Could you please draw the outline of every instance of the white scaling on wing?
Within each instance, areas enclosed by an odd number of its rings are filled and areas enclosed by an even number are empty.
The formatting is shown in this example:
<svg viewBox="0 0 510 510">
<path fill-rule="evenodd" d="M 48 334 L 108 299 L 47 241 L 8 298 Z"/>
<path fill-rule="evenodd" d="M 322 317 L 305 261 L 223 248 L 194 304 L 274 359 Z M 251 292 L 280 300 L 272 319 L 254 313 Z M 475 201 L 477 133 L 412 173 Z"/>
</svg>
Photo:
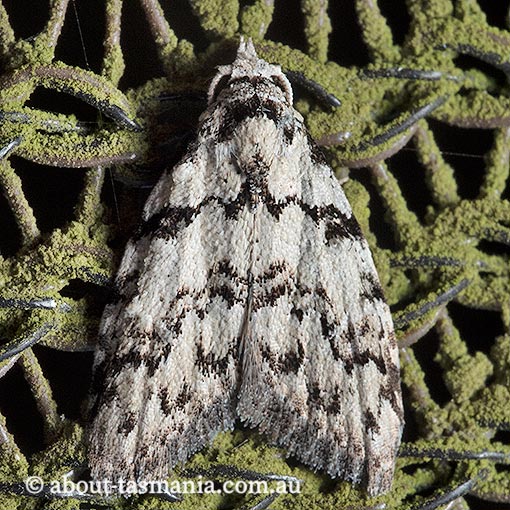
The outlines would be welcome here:
<svg viewBox="0 0 510 510">
<path fill-rule="evenodd" d="M 94 479 L 152 480 L 166 478 L 171 468 L 210 442 L 218 432 L 234 428 L 236 418 L 258 430 L 308 466 L 363 485 L 372 496 L 389 490 L 403 424 L 398 355 L 391 318 L 368 246 L 338 182 L 304 127 L 303 119 L 292 107 L 292 88 L 280 68 L 257 57 L 252 42 L 241 42 L 234 64 L 220 67 L 209 89 L 209 106 L 201 117 L 196 141 L 180 163 L 163 175 L 147 201 L 140 230 L 128 244 L 116 280 L 119 298 L 105 309 L 100 329 L 91 402 L 93 419 L 89 432 L 89 462 Z"/>
</svg>

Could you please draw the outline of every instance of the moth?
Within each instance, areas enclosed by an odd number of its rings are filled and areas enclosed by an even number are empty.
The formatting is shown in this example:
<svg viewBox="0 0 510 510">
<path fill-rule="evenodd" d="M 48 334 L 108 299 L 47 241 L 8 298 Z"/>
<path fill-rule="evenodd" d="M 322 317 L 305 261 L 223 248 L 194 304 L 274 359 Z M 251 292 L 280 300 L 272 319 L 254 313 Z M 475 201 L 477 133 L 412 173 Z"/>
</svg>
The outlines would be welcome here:
<svg viewBox="0 0 510 510">
<path fill-rule="evenodd" d="M 233 429 L 237 419 L 254 428 L 309 467 L 363 485 L 372 496 L 389 490 L 403 426 L 398 351 L 390 315 L 368 245 L 336 178 L 307 131 L 302 117 L 293 107 L 292 87 L 280 67 L 258 58 L 251 40 L 241 41 L 233 64 L 220 67 L 208 90 L 208 107 L 200 118 L 196 140 L 179 163 L 163 175 L 146 201 L 141 228 L 127 245 L 116 279 L 118 299 L 106 307 L 101 321 L 98 347 L 95 355 L 88 459 L 93 479 L 157 480 L 167 478 L 170 469 L 210 443 L 219 432 Z"/>
</svg>

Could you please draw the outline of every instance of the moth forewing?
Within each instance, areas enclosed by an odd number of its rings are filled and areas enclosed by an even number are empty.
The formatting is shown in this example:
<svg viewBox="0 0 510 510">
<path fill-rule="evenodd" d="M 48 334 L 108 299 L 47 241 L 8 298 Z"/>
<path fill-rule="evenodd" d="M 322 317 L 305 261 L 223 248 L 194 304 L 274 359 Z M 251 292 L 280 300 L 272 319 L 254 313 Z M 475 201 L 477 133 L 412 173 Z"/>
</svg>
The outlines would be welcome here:
<svg viewBox="0 0 510 510">
<path fill-rule="evenodd" d="M 94 367 L 93 419 L 89 432 L 89 461 L 93 479 L 166 479 L 171 468 L 210 442 L 218 432 L 234 428 L 236 418 L 264 433 L 269 439 L 312 468 L 364 485 L 372 496 L 389 490 L 403 424 L 398 355 L 390 312 L 384 298 L 370 251 L 338 182 L 292 105 L 292 88 L 279 67 L 258 58 L 251 41 L 241 42 L 234 63 L 220 68 L 209 89 L 209 106 L 201 117 L 196 141 L 176 167 L 165 173 L 147 201 L 142 226 L 127 247 L 116 278 L 120 298 L 104 309 Z"/>
</svg>

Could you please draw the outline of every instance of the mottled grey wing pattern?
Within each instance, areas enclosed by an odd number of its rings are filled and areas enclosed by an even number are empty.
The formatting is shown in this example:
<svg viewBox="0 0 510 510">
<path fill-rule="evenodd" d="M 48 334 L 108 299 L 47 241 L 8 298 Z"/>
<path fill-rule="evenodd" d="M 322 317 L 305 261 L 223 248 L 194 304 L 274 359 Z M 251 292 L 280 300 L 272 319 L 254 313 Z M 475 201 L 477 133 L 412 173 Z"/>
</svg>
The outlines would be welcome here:
<svg viewBox="0 0 510 510">
<path fill-rule="evenodd" d="M 252 136 L 256 138 L 264 131 L 280 150 L 271 147 L 259 151 L 257 168 L 265 175 L 258 195 L 263 197 L 255 215 L 250 313 L 242 343 L 241 387 L 237 412 L 240 418 L 251 426 L 258 426 L 260 431 L 308 465 L 354 482 L 363 482 L 372 495 L 390 488 L 402 426 L 402 406 L 400 392 L 398 353 L 389 309 L 385 302 L 368 246 L 337 180 L 308 140 L 300 121 L 296 117 L 292 139 L 282 140 L 283 130 L 268 118 L 252 122 Z"/>
<path fill-rule="evenodd" d="M 325 470 L 332 476 L 364 483 L 370 494 L 382 493 L 390 487 L 403 422 L 398 357 L 390 313 L 384 300 L 370 251 L 336 178 L 307 134 L 300 115 L 292 108 L 292 91 L 280 68 L 257 58 L 251 42 L 241 43 L 235 63 L 220 68 L 209 92 L 210 106 L 201 118 L 197 141 L 178 166 L 162 177 L 145 206 L 143 224 L 137 236 L 128 243 L 117 277 L 118 300 L 106 308 L 101 324 L 99 346 L 96 354 L 89 447 L 89 461 L 94 479 L 158 479 L 167 477 L 169 470 L 209 442 L 220 431 L 233 428 L 236 417 L 263 432 L 268 438 L 311 467 Z"/>
<path fill-rule="evenodd" d="M 228 218 L 228 208 L 239 193 L 241 179 L 228 177 L 223 189 L 213 180 L 222 174 L 207 165 L 207 151 L 199 144 L 184 162 L 163 178 L 153 192 L 145 208 L 145 221 L 137 238 L 128 243 L 116 280 L 119 293 L 117 302 L 108 306 L 104 313 L 95 363 L 94 392 L 96 396 L 94 419 L 90 432 L 89 461 L 94 479 L 161 479 L 167 476 L 169 467 L 186 459 L 215 436 L 218 431 L 232 429 L 235 419 L 236 390 L 238 384 L 239 334 L 245 313 L 244 307 L 247 297 L 247 279 L 232 277 L 247 272 L 247 253 L 231 253 L 231 247 L 249 246 L 247 233 Z"/>
</svg>

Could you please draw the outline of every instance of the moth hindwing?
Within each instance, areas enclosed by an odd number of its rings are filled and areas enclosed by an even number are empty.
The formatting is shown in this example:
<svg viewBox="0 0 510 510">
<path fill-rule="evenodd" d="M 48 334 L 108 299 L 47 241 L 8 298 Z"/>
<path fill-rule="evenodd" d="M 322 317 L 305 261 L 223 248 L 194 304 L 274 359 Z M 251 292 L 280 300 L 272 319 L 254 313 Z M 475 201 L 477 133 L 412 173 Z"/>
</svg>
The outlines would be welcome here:
<svg viewBox="0 0 510 510">
<path fill-rule="evenodd" d="M 209 106 L 201 116 L 196 140 L 179 164 L 161 177 L 144 207 L 142 227 L 128 243 L 116 279 L 120 297 L 104 310 L 95 358 L 92 403 L 93 420 L 89 430 L 89 462 L 94 479 L 158 480 L 167 477 L 170 469 L 210 442 L 218 432 L 233 429 L 236 419 L 258 429 L 269 439 L 312 468 L 364 485 L 372 496 L 390 489 L 403 423 L 398 354 L 390 313 L 381 289 L 371 253 L 337 179 L 306 131 L 301 115 L 292 106 L 292 88 L 279 67 L 258 58 L 251 41 L 241 43 L 234 63 L 220 68 L 209 89 Z"/>
</svg>

